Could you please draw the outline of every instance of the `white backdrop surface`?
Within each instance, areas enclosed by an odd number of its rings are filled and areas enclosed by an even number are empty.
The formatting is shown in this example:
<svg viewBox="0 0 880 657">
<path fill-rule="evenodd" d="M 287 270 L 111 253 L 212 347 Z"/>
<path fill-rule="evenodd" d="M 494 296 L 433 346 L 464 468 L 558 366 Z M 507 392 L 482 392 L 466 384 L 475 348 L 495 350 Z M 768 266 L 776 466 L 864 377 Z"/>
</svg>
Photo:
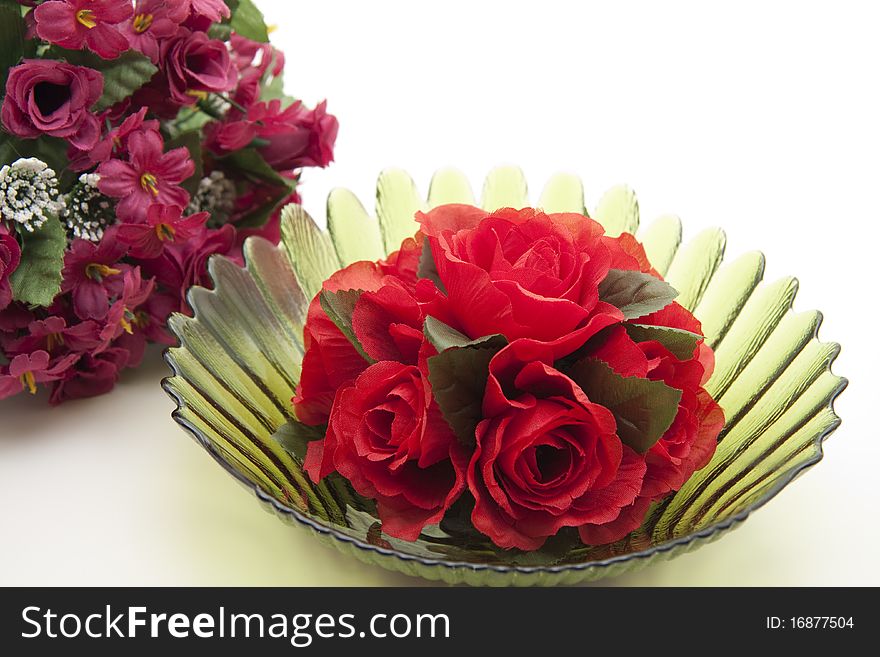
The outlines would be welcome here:
<svg viewBox="0 0 880 657">
<path fill-rule="evenodd" d="M 262 0 L 259 4 L 276 28 L 272 39 L 287 55 L 286 89 L 311 104 L 326 97 L 341 124 L 334 165 L 307 175 L 301 188 L 307 210 L 321 218 L 327 191 L 336 186 L 350 187 L 371 207 L 377 173 L 390 165 L 407 169 L 424 193 L 433 170 L 451 164 L 466 172 L 477 191 L 487 170 L 498 164 L 520 164 L 532 185 L 533 201 L 551 173 L 568 170 L 583 177 L 589 206 L 611 185 L 625 181 L 638 191 L 644 222 L 669 211 L 683 217 L 686 238 L 715 224 L 727 230 L 729 256 L 759 248 L 768 255 L 767 280 L 794 273 L 802 282 L 795 309 L 819 308 L 826 314 L 820 337 L 844 345 L 834 369 L 852 382 L 835 406 L 844 422 L 826 444 L 826 458 L 733 533 L 694 553 L 606 584 L 880 585 L 876 548 L 880 541 L 880 432 L 878 428 L 878 239 L 880 168 L 880 90 L 875 81 L 880 48 L 875 32 L 880 14 L 875 3 L 751 2 L 728 4 L 697 2 L 372 2 Z M 127 373 L 113 394 L 49 409 L 40 397 L 0 401 L 0 584 L 337 585 L 420 584 L 416 580 L 363 565 L 262 513 L 257 504 L 177 427 L 169 417 L 173 405 L 157 385 L 167 370 L 155 350 L 140 371 Z"/>
</svg>

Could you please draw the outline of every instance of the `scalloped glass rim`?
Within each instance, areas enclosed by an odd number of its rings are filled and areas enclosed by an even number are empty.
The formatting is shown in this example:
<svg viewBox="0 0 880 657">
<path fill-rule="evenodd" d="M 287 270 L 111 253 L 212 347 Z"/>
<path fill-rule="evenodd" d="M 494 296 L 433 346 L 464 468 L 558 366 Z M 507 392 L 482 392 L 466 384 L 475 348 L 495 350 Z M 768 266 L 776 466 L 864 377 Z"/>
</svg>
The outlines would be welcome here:
<svg viewBox="0 0 880 657">
<path fill-rule="evenodd" d="M 724 457 L 735 463 L 786 415 L 796 415 L 788 434 L 757 453 L 757 461 L 737 464 L 742 473 L 769 467 L 764 462 L 802 430 L 808 438 L 785 462 L 796 461 L 792 466 L 757 475 L 757 496 L 751 487 L 739 492 L 748 500 L 739 510 L 675 536 L 685 518 L 699 523 L 738 483 L 734 480 L 711 495 L 689 480 L 675 498 L 683 497 L 678 509 L 667 499 L 647 523 L 641 548 L 636 535 L 580 562 L 548 565 L 489 563 L 430 557 L 407 551 L 407 543 L 394 541 L 397 547 L 384 547 L 344 532 L 332 523 L 275 498 L 228 460 L 204 430 L 185 417 L 190 409 L 183 389 L 188 378 L 178 360 L 187 349 L 185 333 L 195 324 L 217 322 L 200 316 L 200 307 L 222 292 L 219 282 L 232 271 L 222 258 L 212 258 L 208 267 L 217 289 L 191 288 L 187 297 L 195 318 L 175 317 L 171 324 L 180 344 L 165 351 L 165 358 L 174 373 L 161 384 L 178 405 L 171 415 L 231 474 L 283 520 L 304 526 L 338 548 L 367 562 L 413 575 L 455 583 L 484 584 L 569 584 L 617 574 L 641 567 L 657 559 L 671 557 L 718 538 L 760 508 L 803 471 L 822 460 L 822 442 L 839 424 L 832 403 L 848 382 L 830 371 L 839 346 L 817 341 L 821 313 L 794 313 L 790 308 L 798 284 L 791 278 L 769 284 L 762 283 L 764 259 L 762 254 L 746 254 L 717 274 L 723 256 L 724 234 L 717 230 L 704 231 L 680 249 L 681 226 L 677 218 L 666 216 L 638 234 L 656 267 L 681 291 L 680 300 L 703 320 L 716 346 L 735 332 L 734 346 L 743 348 L 726 359 L 733 364 L 725 371 L 723 358 L 710 384 L 719 400 L 730 393 L 734 412 L 727 417 L 735 430 L 744 418 L 760 424 L 743 444 L 722 440 L 714 460 L 699 473 L 708 487 L 728 469 Z M 334 190 L 328 200 L 328 232 L 321 231 L 300 208 L 285 213 L 282 243 L 276 248 L 249 238 L 243 272 L 256 279 L 266 272 L 253 273 L 255 254 L 283 253 L 306 302 L 330 271 L 355 259 L 380 257 L 413 230 L 412 211 L 426 205 L 407 174 L 393 169 L 379 176 L 376 222 L 348 190 Z M 639 223 L 636 195 L 626 187 L 616 187 L 606 193 L 590 216 L 603 223 L 609 233 L 636 232 Z M 482 205 L 488 208 L 529 205 L 525 181 L 519 168 L 506 167 L 493 170 L 485 181 Z M 773 349 L 763 349 L 773 335 L 783 333 L 779 326 L 785 320 L 795 338 L 793 355 L 783 363 L 759 363 L 760 387 L 751 397 L 736 387 L 743 371 Z M 559 174 L 549 181 L 538 205 L 549 211 L 586 212 L 579 178 Z M 427 206 L 448 202 L 474 202 L 466 179 L 455 170 L 443 170 L 434 175 Z M 809 348 L 813 350 L 804 359 L 806 382 L 797 377 L 780 386 L 786 369 Z M 777 385 L 786 407 L 770 406 L 754 420 L 755 407 L 768 406 L 766 392 Z M 798 415 L 791 410 L 822 378 L 814 403 Z M 748 318 L 769 322 L 753 330 Z M 271 291 L 254 286 L 258 293 L 271 296 Z M 821 428 L 809 434 L 811 422 Z M 667 539 L 651 542 L 668 531 Z M 245 325 L 257 332 L 260 325 Z M 771 485 L 759 485 L 767 477 Z"/>
</svg>

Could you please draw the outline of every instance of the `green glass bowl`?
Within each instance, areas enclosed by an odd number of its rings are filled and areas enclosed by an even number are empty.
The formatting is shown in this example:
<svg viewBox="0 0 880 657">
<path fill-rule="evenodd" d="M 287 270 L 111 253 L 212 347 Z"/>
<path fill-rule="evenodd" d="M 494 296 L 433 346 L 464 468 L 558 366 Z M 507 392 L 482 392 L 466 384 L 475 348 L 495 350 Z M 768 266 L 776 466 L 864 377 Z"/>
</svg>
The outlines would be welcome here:
<svg viewBox="0 0 880 657">
<path fill-rule="evenodd" d="M 329 274 L 356 260 L 382 258 L 415 232 L 414 211 L 450 202 L 475 203 L 468 181 L 453 169 L 435 174 L 426 203 L 407 174 L 393 169 L 379 176 L 375 221 L 350 191 L 337 188 L 327 202 L 328 231 L 321 230 L 300 206 L 287 206 L 282 215 L 282 241 L 278 247 L 256 236 L 246 241 L 244 269 L 219 256 L 208 263 L 215 289 L 191 288 L 188 297 L 195 317 L 173 316 L 169 323 L 180 344 L 165 353 L 174 374 L 162 383 L 178 405 L 172 416 L 225 468 L 285 522 L 306 527 L 321 539 L 362 560 L 411 575 L 454 583 L 502 585 L 570 584 L 618 574 L 686 552 L 723 535 L 774 496 L 797 475 L 822 458 L 822 440 L 840 423 L 831 404 L 847 382 L 829 370 L 840 346 L 817 340 L 820 312 L 793 313 L 791 305 L 798 286 L 794 277 L 763 283 L 764 257 L 755 251 L 721 267 L 726 235 L 710 228 L 682 245 L 680 219 L 666 215 L 639 232 L 638 205 L 633 191 L 621 186 L 606 193 L 590 216 L 602 223 L 609 234 L 637 233 L 656 269 L 679 291 L 678 301 L 696 314 L 716 355 L 716 370 L 706 386 L 725 411 L 727 421 L 713 460 L 671 497 L 651 509 L 643 526 L 616 544 L 572 549 L 552 540 L 538 552 L 503 551 L 467 532 L 448 534 L 437 527 L 428 528 L 416 543 L 384 536 L 367 500 L 360 499 L 343 479 L 329 479 L 316 486 L 303 474 L 300 462 L 275 443 L 271 434 L 291 416 L 290 402 L 301 370 L 303 328 L 308 304 Z M 487 209 L 530 206 L 525 179 L 518 168 L 492 170 L 484 183 L 482 205 Z M 549 181 L 537 205 L 549 212 L 570 211 L 587 214 L 580 179 L 560 174 Z"/>
</svg>

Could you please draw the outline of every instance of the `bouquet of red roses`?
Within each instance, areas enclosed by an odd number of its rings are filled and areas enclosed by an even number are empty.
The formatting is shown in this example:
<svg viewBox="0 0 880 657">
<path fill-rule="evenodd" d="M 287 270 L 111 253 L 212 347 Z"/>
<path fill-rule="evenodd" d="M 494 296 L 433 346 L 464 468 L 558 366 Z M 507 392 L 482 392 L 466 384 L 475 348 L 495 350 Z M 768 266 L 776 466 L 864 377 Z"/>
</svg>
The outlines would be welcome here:
<svg viewBox="0 0 880 657">
<path fill-rule="evenodd" d="M 164 326 L 171 311 L 188 312 L 184 294 L 192 284 L 207 285 L 206 259 L 215 252 L 240 260 L 241 241 L 254 232 L 278 242 L 278 208 L 287 200 L 297 200 L 296 187 L 302 168 L 329 164 L 338 126 L 322 102 L 312 110 L 284 95 L 282 86 L 283 54 L 270 45 L 263 16 L 250 0 L 0 0 L 0 389 L 0 399 L 48 383 L 51 403 L 107 392 L 114 386 L 121 369 L 139 364 L 146 342 L 174 343 Z"/>
<path fill-rule="evenodd" d="M 439 523 L 453 513 L 501 548 L 537 549 L 564 528 L 589 546 L 617 541 L 641 525 L 650 506 L 675 491 L 712 457 L 724 420 L 723 411 L 702 386 L 713 370 L 713 351 L 704 343 L 699 321 L 675 301 L 676 291 L 656 273 L 633 235 L 605 236 L 601 225 L 580 214 L 547 214 L 531 209 L 488 212 L 467 205 L 446 205 L 416 216 L 421 230 L 385 260 L 357 262 L 334 274 L 308 307 L 301 378 L 292 404 L 297 418 L 277 434 L 286 448 L 303 459 L 304 469 L 315 482 L 331 474 L 344 477 L 359 495 L 374 500 L 383 533 L 414 541 L 427 525 Z"/>
</svg>

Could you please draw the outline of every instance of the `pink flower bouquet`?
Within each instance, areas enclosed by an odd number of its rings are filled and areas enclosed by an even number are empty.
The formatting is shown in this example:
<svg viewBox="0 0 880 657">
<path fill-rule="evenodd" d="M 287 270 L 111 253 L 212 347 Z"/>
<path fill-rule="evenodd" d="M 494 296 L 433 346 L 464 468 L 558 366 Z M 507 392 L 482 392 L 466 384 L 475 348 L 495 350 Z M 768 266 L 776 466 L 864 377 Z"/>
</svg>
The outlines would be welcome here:
<svg viewBox="0 0 880 657">
<path fill-rule="evenodd" d="M 323 102 L 313 109 L 284 95 L 282 86 L 283 54 L 270 45 L 263 17 L 251 0 L 0 0 L 0 381 L 0 399 L 49 385 L 51 403 L 105 393 L 114 386 L 122 369 L 139 365 L 147 342 L 171 343 L 165 320 L 172 311 L 189 312 L 183 295 L 192 284 L 208 285 L 206 261 L 215 252 L 239 260 L 242 239 L 256 233 L 278 241 L 278 207 L 297 198 L 296 187 L 302 168 L 326 166 L 332 159 L 338 124 Z"/>
</svg>

